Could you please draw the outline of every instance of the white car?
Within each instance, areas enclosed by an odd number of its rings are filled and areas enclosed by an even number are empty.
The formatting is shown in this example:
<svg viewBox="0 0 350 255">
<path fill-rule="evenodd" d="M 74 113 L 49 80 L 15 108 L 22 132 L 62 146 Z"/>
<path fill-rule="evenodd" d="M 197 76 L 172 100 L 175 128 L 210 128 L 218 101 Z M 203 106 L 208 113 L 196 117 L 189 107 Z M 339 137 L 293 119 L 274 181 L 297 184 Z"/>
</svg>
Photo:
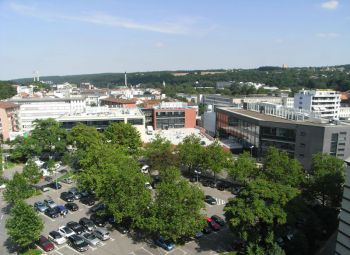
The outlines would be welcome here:
<svg viewBox="0 0 350 255">
<path fill-rule="evenodd" d="M 141 172 L 145 174 L 148 174 L 149 172 L 149 166 L 148 165 L 144 165 L 141 169 Z"/>
<path fill-rule="evenodd" d="M 65 243 L 66 241 L 66 240 L 62 234 L 61 234 L 57 231 L 51 231 L 48 236 L 48 239 L 53 242 L 59 245 Z"/>
<path fill-rule="evenodd" d="M 70 236 L 74 235 L 76 233 L 73 230 L 65 226 L 61 226 L 60 228 L 59 226 L 58 232 L 63 236 L 67 238 Z"/>
</svg>

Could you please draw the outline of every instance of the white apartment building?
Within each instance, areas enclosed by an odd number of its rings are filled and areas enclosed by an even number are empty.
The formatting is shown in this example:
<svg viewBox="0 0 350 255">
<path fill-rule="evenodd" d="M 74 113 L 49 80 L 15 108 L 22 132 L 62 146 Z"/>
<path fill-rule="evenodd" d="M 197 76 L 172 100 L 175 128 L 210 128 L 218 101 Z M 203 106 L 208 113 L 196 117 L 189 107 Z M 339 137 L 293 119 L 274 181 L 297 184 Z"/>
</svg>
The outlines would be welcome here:
<svg viewBox="0 0 350 255">
<path fill-rule="evenodd" d="M 81 113 L 85 111 L 86 107 L 86 97 L 62 98 L 53 98 L 42 98 L 13 98 L 8 101 L 19 105 L 18 115 L 19 131 L 24 132 L 29 132 L 34 128 L 33 123 L 36 119 L 43 119 L 52 118 L 56 119 L 61 116 L 68 114 Z"/>
<path fill-rule="evenodd" d="M 339 112 L 339 118 L 342 119 L 350 119 L 350 107 L 340 107 Z"/>
<path fill-rule="evenodd" d="M 339 119 L 340 98 L 340 94 L 334 90 L 322 89 L 317 90 L 302 90 L 294 95 L 294 108 L 299 109 L 310 111 L 321 114 L 322 118 L 335 119 Z"/>
</svg>

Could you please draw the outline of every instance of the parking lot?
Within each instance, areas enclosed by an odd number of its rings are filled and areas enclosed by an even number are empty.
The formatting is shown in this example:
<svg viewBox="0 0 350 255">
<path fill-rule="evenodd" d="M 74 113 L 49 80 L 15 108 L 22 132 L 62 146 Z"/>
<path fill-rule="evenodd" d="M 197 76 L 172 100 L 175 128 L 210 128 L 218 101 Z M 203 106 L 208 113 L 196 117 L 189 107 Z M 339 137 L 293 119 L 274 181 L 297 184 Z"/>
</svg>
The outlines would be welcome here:
<svg viewBox="0 0 350 255">
<path fill-rule="evenodd" d="M 227 226 L 223 227 L 220 231 L 211 233 L 203 236 L 202 238 L 193 240 L 181 246 L 177 245 L 173 250 L 168 252 L 161 248 L 155 245 L 151 239 L 140 237 L 138 233 L 132 232 L 124 235 L 117 231 L 112 229 L 111 226 L 107 225 L 110 233 L 110 239 L 102 243 L 102 245 L 97 247 L 89 247 L 89 251 L 83 252 L 86 254 L 119 254 L 142 255 L 159 255 L 172 254 L 176 255 L 193 254 L 209 254 L 213 255 L 225 252 L 229 249 L 229 245 L 232 240 L 231 234 Z M 90 217 L 89 206 L 83 204 L 76 200 L 74 202 L 79 206 L 79 210 L 74 212 L 69 212 L 66 216 L 53 219 L 42 213 L 39 213 L 44 221 L 44 228 L 43 235 L 47 236 L 50 231 L 56 230 L 70 221 L 74 221 L 78 222 L 81 217 Z M 202 188 L 206 195 L 212 195 L 216 200 L 218 205 L 210 205 L 206 204 L 206 211 L 208 216 L 215 215 L 223 216 L 223 209 L 229 197 L 233 197 L 231 193 L 227 191 L 220 191 L 216 189 L 205 187 L 198 183 Z M 66 191 L 75 185 L 62 183 L 62 187 L 59 191 L 51 189 L 39 196 L 27 200 L 28 203 L 32 205 L 37 201 L 49 198 L 53 199 L 58 205 L 67 203 L 60 198 L 61 192 Z M 54 250 L 45 254 L 60 255 L 75 255 L 80 253 L 66 244 L 56 245 Z"/>
</svg>

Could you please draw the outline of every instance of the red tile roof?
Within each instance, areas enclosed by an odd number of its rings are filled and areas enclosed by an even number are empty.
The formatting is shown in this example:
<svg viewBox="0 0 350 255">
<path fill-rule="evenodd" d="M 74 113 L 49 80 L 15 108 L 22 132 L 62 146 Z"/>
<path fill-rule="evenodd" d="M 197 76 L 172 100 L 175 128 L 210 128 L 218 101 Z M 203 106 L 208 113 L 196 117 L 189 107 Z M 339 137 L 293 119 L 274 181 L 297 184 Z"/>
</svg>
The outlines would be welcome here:
<svg viewBox="0 0 350 255">
<path fill-rule="evenodd" d="M 17 108 L 19 106 L 15 104 L 10 102 L 0 101 L 0 108 L 5 109 L 13 108 Z"/>
</svg>

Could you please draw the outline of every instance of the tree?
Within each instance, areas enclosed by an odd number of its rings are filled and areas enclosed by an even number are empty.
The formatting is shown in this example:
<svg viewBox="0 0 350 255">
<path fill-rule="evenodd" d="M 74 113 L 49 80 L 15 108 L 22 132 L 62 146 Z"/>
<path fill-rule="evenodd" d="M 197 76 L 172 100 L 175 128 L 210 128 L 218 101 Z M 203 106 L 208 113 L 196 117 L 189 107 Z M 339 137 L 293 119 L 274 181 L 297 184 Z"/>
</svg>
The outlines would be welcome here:
<svg viewBox="0 0 350 255">
<path fill-rule="evenodd" d="M 220 144 L 218 140 L 215 140 L 213 143 L 206 147 L 205 151 L 204 164 L 203 162 L 204 169 L 209 169 L 213 172 L 215 180 L 216 180 L 216 175 L 223 171 L 223 169 L 227 169 L 231 167 L 232 165 L 232 156 L 230 152 L 224 150 L 222 146 Z"/>
<path fill-rule="evenodd" d="M 12 180 L 8 181 L 4 195 L 5 200 L 10 203 L 14 203 L 19 200 L 22 200 L 28 198 L 32 195 L 34 191 L 32 187 L 30 187 L 28 183 L 26 178 L 21 174 L 16 172 L 14 175 Z"/>
<path fill-rule="evenodd" d="M 152 200 L 150 190 L 145 188 L 145 183 L 150 181 L 149 176 L 142 174 L 136 161 L 128 156 L 126 151 L 122 148 L 116 149 L 114 145 L 110 144 L 101 144 L 92 147 L 86 151 L 85 157 L 81 160 L 81 164 L 84 170 L 80 172 L 77 176 L 78 183 L 81 188 L 95 191 L 98 198 L 107 205 L 109 213 L 112 213 L 117 223 L 126 218 L 131 219 L 135 225 L 140 226 Z"/>
<path fill-rule="evenodd" d="M 298 160 L 292 159 L 288 156 L 287 152 L 279 150 L 273 147 L 270 147 L 267 152 L 265 158 L 263 175 L 265 179 L 279 183 L 289 185 L 293 187 L 300 187 L 304 181 L 304 173 L 301 165 Z"/>
<path fill-rule="evenodd" d="M 104 133 L 106 139 L 111 141 L 111 143 L 119 146 L 123 146 L 127 148 L 131 153 L 137 153 L 142 144 L 142 143 L 139 131 L 133 126 L 129 123 L 111 123 L 107 128 Z"/>
<path fill-rule="evenodd" d="M 12 82 L 6 81 L 0 81 L 0 100 L 9 98 L 17 94 L 16 89 L 13 85 Z"/>
<path fill-rule="evenodd" d="M 43 151 L 49 153 L 51 156 L 55 153 L 53 152 L 63 154 L 66 149 L 66 138 L 67 134 L 65 129 L 61 128 L 61 124 L 54 119 L 48 118 L 50 119 L 35 120 L 34 122 L 35 128 L 31 132 L 31 138 L 35 140 L 37 146 L 39 146 Z"/>
<path fill-rule="evenodd" d="M 231 178 L 238 181 L 244 185 L 247 185 L 250 181 L 255 179 L 259 174 L 260 170 L 258 168 L 256 163 L 248 152 L 245 152 L 239 156 L 233 163 L 231 168 L 229 170 L 229 174 Z"/>
<path fill-rule="evenodd" d="M 30 184 L 35 184 L 39 182 L 42 175 L 42 174 L 39 168 L 35 163 L 33 160 L 29 160 L 25 166 L 24 167 L 23 171 L 23 175 L 27 180 Z"/>
<path fill-rule="evenodd" d="M 341 202 L 343 191 L 343 187 L 345 180 L 345 167 L 343 161 L 333 156 L 326 154 L 318 153 L 313 156 L 312 163 L 311 171 L 310 180 L 308 187 L 308 192 L 312 198 L 318 200 L 325 206 L 335 207 L 339 207 Z"/>
<path fill-rule="evenodd" d="M 156 135 L 156 136 L 150 143 L 146 144 L 143 153 L 147 161 L 147 162 L 153 170 L 156 170 L 161 171 L 171 166 L 175 166 L 178 164 L 177 159 L 177 155 L 174 151 L 172 146 L 170 142 L 164 138 L 163 138 L 158 135 Z"/>
<path fill-rule="evenodd" d="M 199 137 L 193 134 L 186 137 L 183 140 L 177 147 L 177 152 L 178 150 L 179 157 L 181 164 L 187 167 L 189 172 L 201 166 L 204 160 L 205 155 L 205 151 L 203 146 L 200 144 L 200 140 L 201 141 Z"/>
<path fill-rule="evenodd" d="M 179 170 L 176 168 L 172 167 L 163 172 L 161 176 L 161 181 L 157 186 L 155 200 L 151 208 L 151 215 L 148 227 L 150 232 L 162 235 L 164 238 L 172 240 L 176 242 L 182 237 L 193 237 L 195 233 L 203 229 L 206 223 L 201 211 L 204 207 L 204 195 L 200 188 L 191 184 L 182 177 Z"/>
<path fill-rule="evenodd" d="M 30 137 L 23 137 L 17 136 L 15 140 L 9 143 L 14 146 L 14 148 L 11 154 L 11 159 L 14 161 L 26 162 L 26 161 L 34 156 L 42 155 L 41 154 L 43 149 L 39 146 L 37 146 L 36 140 L 29 136 Z"/>
<path fill-rule="evenodd" d="M 26 249 L 35 241 L 39 239 L 41 232 L 44 227 L 42 220 L 37 214 L 31 206 L 27 204 L 24 201 L 18 200 L 10 211 L 10 218 L 6 222 L 6 227 L 8 234 L 12 240 L 22 248 Z"/>
<path fill-rule="evenodd" d="M 99 144 L 104 142 L 104 135 L 98 132 L 94 127 L 90 127 L 86 125 L 80 123 L 73 127 L 68 136 L 68 143 L 74 146 L 78 150 L 83 152 L 92 146 Z"/>
<path fill-rule="evenodd" d="M 224 209 L 226 218 L 230 228 L 234 233 L 236 235 L 247 243 L 247 247 L 253 247 L 258 246 L 265 249 L 273 244 L 275 238 L 274 231 L 277 227 L 286 223 L 287 219 L 287 212 L 285 208 L 290 201 L 297 196 L 299 192 L 298 190 L 287 185 L 272 182 L 262 179 L 258 179 L 251 182 L 240 192 L 236 198 L 229 200 Z"/>
</svg>

